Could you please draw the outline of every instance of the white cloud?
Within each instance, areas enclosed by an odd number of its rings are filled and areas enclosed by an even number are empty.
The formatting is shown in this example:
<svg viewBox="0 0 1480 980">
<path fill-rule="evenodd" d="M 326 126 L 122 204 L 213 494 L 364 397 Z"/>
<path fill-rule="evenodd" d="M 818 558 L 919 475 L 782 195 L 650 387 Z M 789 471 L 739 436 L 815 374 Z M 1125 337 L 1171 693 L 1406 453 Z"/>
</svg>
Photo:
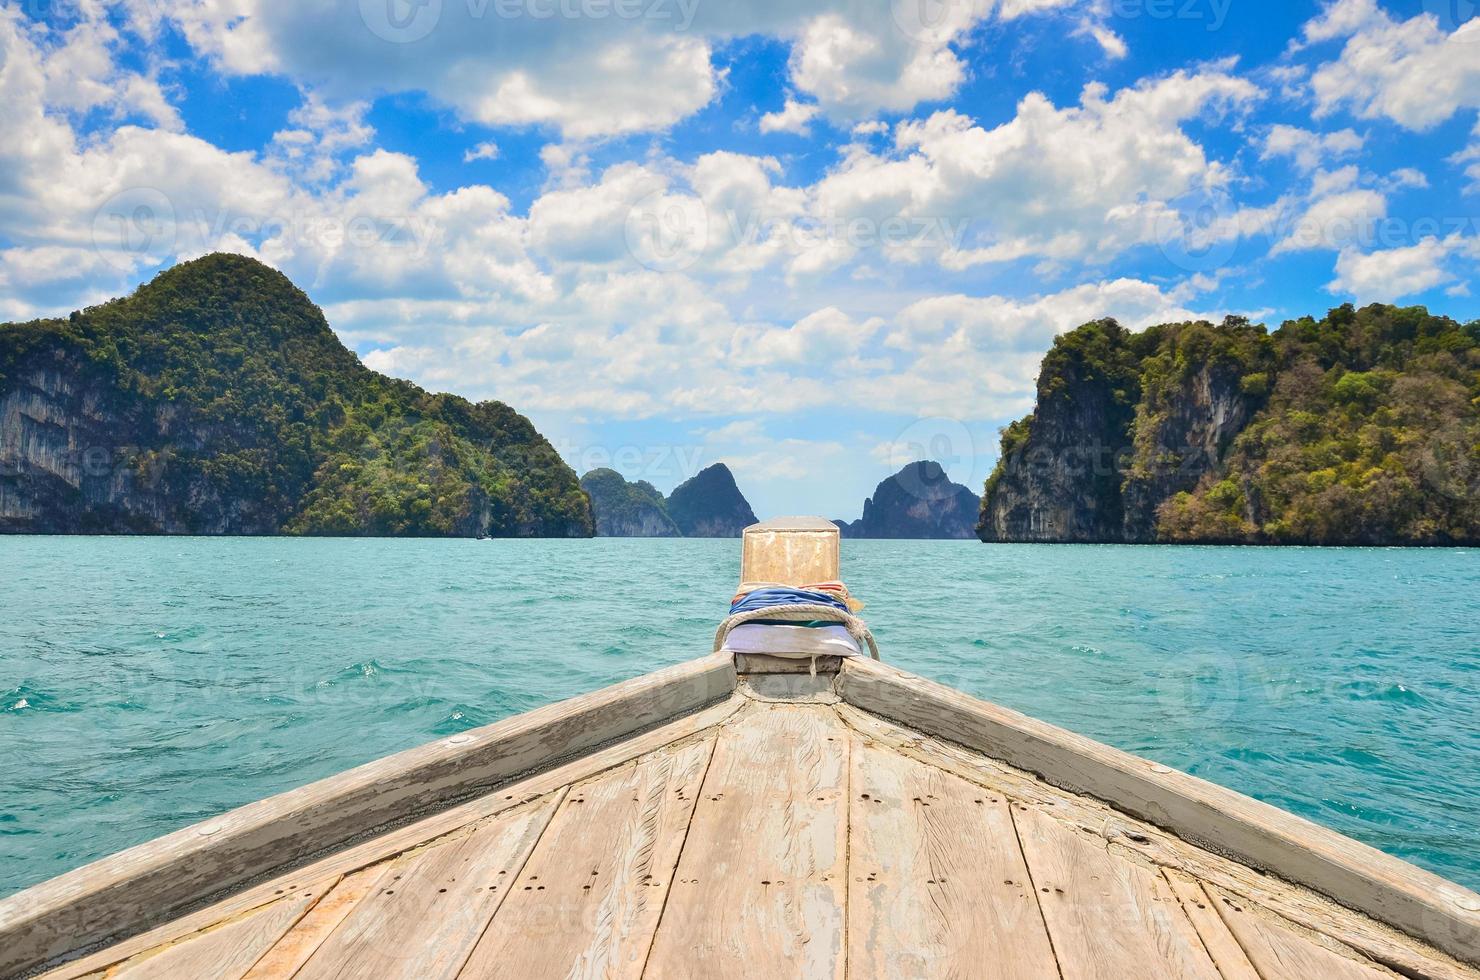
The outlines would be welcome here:
<svg viewBox="0 0 1480 980">
<path fill-rule="evenodd" d="M 1475 194 L 1480 194 L 1480 122 L 1477 122 L 1471 143 L 1467 148 L 1450 157 L 1449 162 L 1459 166 L 1465 166 L 1464 174 L 1469 179 L 1468 192 Z"/>
<path fill-rule="evenodd" d="M 500 150 L 497 144 L 492 141 L 483 141 L 464 152 L 463 162 L 468 163 L 479 160 L 493 160 L 498 158 Z"/>
<path fill-rule="evenodd" d="M 818 105 L 799 102 L 788 96 L 782 110 L 763 115 L 759 122 L 759 129 L 761 133 L 787 132 L 807 136 L 810 132 L 810 124 L 820 111 Z"/>
<path fill-rule="evenodd" d="M 1089 24 L 1086 29 L 1101 47 L 1107 57 L 1113 60 L 1118 60 L 1126 57 L 1129 52 L 1128 46 L 1120 36 L 1101 24 Z"/>
<path fill-rule="evenodd" d="M 1381 193 L 1365 189 L 1352 189 L 1319 197 L 1313 201 L 1273 247 L 1270 254 L 1313 249 L 1341 250 L 1349 247 L 1369 245 L 1377 239 L 1378 223 L 1387 216 L 1387 201 Z"/>
<path fill-rule="evenodd" d="M 729 357 L 734 364 L 747 367 L 787 364 L 802 366 L 831 361 L 843 362 L 855 359 L 880 329 L 883 321 L 875 317 L 862 323 L 833 306 L 810 313 L 789 327 L 780 328 L 770 325 L 753 325 L 737 328 L 730 342 Z"/>
<path fill-rule="evenodd" d="M 302 103 L 288 114 L 290 128 L 274 133 L 271 153 L 302 180 L 308 183 L 323 183 L 341 174 L 341 154 L 367 146 L 374 139 L 375 131 L 364 119 L 370 104 L 361 101 L 335 107 L 327 104 L 314 92 L 304 94 Z"/>
<path fill-rule="evenodd" d="M 1333 160 L 1357 153 L 1363 148 L 1365 140 L 1353 130 L 1347 129 L 1326 133 L 1318 133 L 1285 124 L 1276 124 L 1267 134 L 1261 154 L 1261 160 L 1288 156 L 1300 171 L 1309 173 Z"/>
<path fill-rule="evenodd" d="M 1309 81 L 1321 116 L 1346 106 L 1362 118 L 1388 118 L 1412 130 L 1428 130 L 1465 110 L 1480 107 L 1480 22 L 1470 22 L 1447 32 L 1433 13 L 1423 13 L 1403 21 L 1394 19 L 1372 0 L 1337 0 L 1305 27 L 1305 36 L 1311 44 L 1345 38 L 1339 59 L 1321 66 Z"/>
<path fill-rule="evenodd" d="M 1200 74 L 1177 73 L 1121 90 L 1112 97 L 1102 85 L 1087 85 L 1079 106 L 1059 108 L 1038 92 L 1023 98 L 1014 119 L 989 130 L 952 110 L 939 111 L 923 121 L 902 123 L 896 128 L 894 152 L 876 154 L 860 147 L 812 190 L 814 214 L 866 218 L 881 223 L 890 218 L 965 223 L 965 241 L 937 243 L 941 262 L 952 269 L 1029 257 L 1056 259 L 1107 259 L 1135 245 L 1181 235 L 1167 230 L 1167 220 L 1176 217 L 1180 197 L 1217 191 L 1228 181 L 1228 173 L 1182 130 L 1182 124 L 1204 112 L 1240 111 L 1260 97 L 1252 83 L 1214 69 Z M 826 259 L 836 264 L 851 258 L 858 249 L 841 248 Z"/>
<path fill-rule="evenodd" d="M 157 30 L 161 18 L 173 21 L 195 49 L 230 74 L 282 73 L 343 103 L 387 92 L 426 91 L 464 118 L 487 125 L 549 125 L 571 140 L 665 129 L 709 104 L 721 89 L 724 72 L 714 64 L 713 49 L 737 36 L 773 36 L 793 45 L 788 70 L 792 86 L 836 120 L 857 120 L 881 110 L 903 111 L 952 94 L 967 75 L 958 50 L 974 27 L 990 19 L 1001 22 L 1078 7 L 1084 0 L 974 0 L 941 4 L 938 11 L 917 4 L 836 0 L 801 5 L 749 0 L 715 4 L 689 0 L 629 4 L 500 2 L 407 4 L 400 19 L 383 3 L 277 2 L 270 0 L 174 0 L 155 11 L 137 13 L 141 31 Z"/>
<path fill-rule="evenodd" d="M 1364 253 L 1351 249 L 1343 250 L 1336 263 L 1337 278 L 1326 287 L 1333 293 L 1353 296 L 1360 302 L 1392 302 L 1433 288 L 1456 278 L 1446 269 L 1446 260 L 1465 246 L 1462 241 L 1454 237 L 1444 240 L 1428 237 L 1414 245 Z"/>
</svg>

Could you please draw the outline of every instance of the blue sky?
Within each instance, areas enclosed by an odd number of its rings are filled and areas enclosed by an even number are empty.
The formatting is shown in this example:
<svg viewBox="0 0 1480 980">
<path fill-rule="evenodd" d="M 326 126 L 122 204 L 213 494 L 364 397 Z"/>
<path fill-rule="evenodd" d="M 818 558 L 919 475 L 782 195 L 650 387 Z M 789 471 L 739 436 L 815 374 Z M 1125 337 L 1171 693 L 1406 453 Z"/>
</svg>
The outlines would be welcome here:
<svg viewBox="0 0 1480 980">
<path fill-rule="evenodd" d="M 56 315 L 129 290 L 172 263 L 217 249 L 252 254 L 288 272 L 370 367 L 474 398 L 501 398 L 531 417 L 579 471 L 606 464 L 667 490 L 705 464 L 727 460 L 761 516 L 808 511 L 852 519 L 877 481 L 915 457 L 938 457 L 957 480 L 977 487 L 995 459 L 998 427 L 1030 409 L 1038 361 L 1055 334 L 1105 314 L 1131 325 L 1240 313 L 1272 324 L 1349 301 L 1417 303 L 1466 321 L 1480 313 L 1480 5 L 1471 0 L 813 0 L 299 0 L 4 0 L 0 19 L 0 318 Z"/>
</svg>

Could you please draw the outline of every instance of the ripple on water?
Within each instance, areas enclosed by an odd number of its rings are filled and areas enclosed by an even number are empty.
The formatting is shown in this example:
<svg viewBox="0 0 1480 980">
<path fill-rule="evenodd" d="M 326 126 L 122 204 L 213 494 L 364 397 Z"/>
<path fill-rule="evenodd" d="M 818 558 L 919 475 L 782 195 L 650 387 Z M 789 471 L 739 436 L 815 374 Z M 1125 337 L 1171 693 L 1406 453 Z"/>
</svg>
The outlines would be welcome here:
<svg viewBox="0 0 1480 980">
<path fill-rule="evenodd" d="M 6 538 L 6 560 L 19 570 L 0 597 L 0 726 L 25 732 L 27 752 L 0 754 L 0 894 L 198 819 L 394 752 L 705 653 L 739 574 L 734 541 L 447 542 L 361 540 Z M 843 576 L 862 599 L 886 661 L 1283 806 L 1471 885 L 1480 885 L 1480 736 L 1472 722 L 1480 713 L 1480 552 L 995 546 L 950 542 L 847 541 Z"/>
</svg>

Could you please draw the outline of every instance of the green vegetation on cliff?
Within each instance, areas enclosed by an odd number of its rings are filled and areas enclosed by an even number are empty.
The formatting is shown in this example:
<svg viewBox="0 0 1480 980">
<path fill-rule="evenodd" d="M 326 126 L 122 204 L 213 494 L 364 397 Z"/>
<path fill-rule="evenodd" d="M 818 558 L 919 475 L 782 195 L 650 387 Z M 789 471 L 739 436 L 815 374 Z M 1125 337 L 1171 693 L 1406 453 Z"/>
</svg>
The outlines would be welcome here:
<svg viewBox="0 0 1480 980">
<path fill-rule="evenodd" d="M 979 532 L 985 540 L 1074 540 L 1346 544 L 1443 544 L 1480 542 L 1480 321 L 1463 324 L 1416 307 L 1346 305 L 1318 319 L 1290 320 L 1272 333 L 1245 320 L 1170 324 L 1131 334 L 1112 321 L 1094 321 L 1058 338 L 1043 363 L 1035 413 L 1003 430 L 1002 459 L 986 485 Z"/>
<path fill-rule="evenodd" d="M 526 419 L 502 404 L 437 395 L 369 370 L 336 338 L 317 307 L 281 273 L 246 257 L 218 254 L 176 266 L 129 296 L 56 320 L 0 325 L 0 395 L 38 399 L 56 427 L 103 431 L 106 455 L 140 471 L 125 481 L 113 472 L 62 473 L 67 461 L 44 451 L 46 438 L 17 439 L 16 445 L 39 445 L 34 457 L 11 460 L 0 479 L 13 481 L 10 498 L 29 501 L 14 514 L 0 515 L 0 526 L 16 531 L 117 530 L 222 533 L 453 535 L 590 535 L 590 506 L 573 473 Z M 75 499 L 58 499 L 59 481 L 70 486 Z"/>
<path fill-rule="evenodd" d="M 664 497 L 652 484 L 641 480 L 629 483 L 621 474 L 611 468 L 597 468 L 581 477 L 581 486 L 590 497 L 597 535 L 623 537 L 681 537 L 681 531 L 669 515 Z"/>
</svg>

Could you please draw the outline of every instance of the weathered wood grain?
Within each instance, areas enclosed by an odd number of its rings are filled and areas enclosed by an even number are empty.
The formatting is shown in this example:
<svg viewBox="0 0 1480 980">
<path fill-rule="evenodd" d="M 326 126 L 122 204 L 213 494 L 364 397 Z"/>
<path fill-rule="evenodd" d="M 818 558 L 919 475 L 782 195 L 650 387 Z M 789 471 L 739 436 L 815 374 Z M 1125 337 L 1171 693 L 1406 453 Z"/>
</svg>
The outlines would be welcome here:
<svg viewBox="0 0 1480 980">
<path fill-rule="evenodd" d="M 1248 865 L 1313 889 L 1348 907 L 1362 911 L 1471 964 L 1480 964 L 1480 895 L 1328 829 L 1216 785 L 1130 755 L 1078 735 L 871 660 L 847 660 L 839 676 L 837 690 L 848 703 L 919 730 L 948 739 L 1029 772 L 1070 791 L 1091 795 L 1192 842 L 1213 848 Z"/>
<path fill-rule="evenodd" d="M 206 976 L 216 980 L 239 980 L 254 963 L 320 900 L 327 888 L 323 885 L 295 890 L 267 906 L 244 913 L 204 931 L 159 948 L 147 951 L 117 967 L 109 975 L 120 980 L 197 980 Z"/>
<path fill-rule="evenodd" d="M 630 765 L 572 787 L 511 891 L 461 972 L 461 978 L 508 978 L 514 980 L 547 977 L 591 980 L 640 977 L 676 867 L 695 802 L 715 744 L 711 738 L 674 750 L 659 750 Z"/>
<path fill-rule="evenodd" d="M 752 674 L 813 674 L 813 664 L 811 658 L 786 657 L 776 655 L 738 653 L 734 654 L 737 673 L 741 675 Z M 819 675 L 832 675 L 837 673 L 844 658 L 840 656 L 829 655 L 816 658 L 815 673 Z"/>
<path fill-rule="evenodd" d="M 1064 980 L 1120 980 L 1131 976 L 1146 980 L 1219 980 L 1219 974 L 1190 921 L 1161 875 L 1134 861 L 1112 855 L 1103 840 L 1093 838 L 1025 804 L 1014 804 L 1011 811 Z"/>
<path fill-rule="evenodd" d="M 536 769 L 551 766 L 726 698 L 736 686 L 732 658 L 715 654 L 363 765 L 331 778 L 254 803 L 91 864 L 0 901 L 0 975 L 18 972 L 108 938 L 121 938 L 144 930 L 257 877 L 287 870 L 353 838 L 479 794 Z"/>
<path fill-rule="evenodd" d="M 1480 980 L 1480 972 L 1388 926 L 1306 889 L 1252 869 L 1142 821 L 1130 817 L 1093 798 L 1063 790 L 1025 772 L 961 746 L 885 720 L 846 703 L 836 706 L 840 716 L 855 730 L 914 759 L 934 765 L 1017 800 L 1051 806 L 1056 816 L 1098 835 L 1130 847 L 1158 865 L 1180 869 L 1254 901 L 1301 925 L 1328 935 L 1407 976 L 1439 980 Z"/>
<path fill-rule="evenodd" d="M 851 750 L 848 931 L 848 973 L 852 978 L 973 978 L 977 980 L 1057 980 L 1059 972 L 1005 800 L 942 771 L 855 738 Z"/>
<path fill-rule="evenodd" d="M 722 727 L 648 962 L 647 977 L 725 978 L 842 977 L 845 965 L 847 784 L 849 736 L 830 707 L 757 704 Z"/>
<path fill-rule="evenodd" d="M 741 582 L 776 582 L 795 586 L 836 580 L 839 576 L 840 558 L 840 532 L 836 524 L 824 519 L 787 517 L 763 522 L 747 527 L 742 534 Z"/>
<path fill-rule="evenodd" d="M 1183 907 L 1184 912 L 1191 921 L 1209 954 L 1225 980 L 1262 980 L 1238 942 L 1215 910 L 1197 879 L 1180 871 L 1163 867 L 1162 872 Z"/>
<path fill-rule="evenodd" d="M 360 901 L 334 932 L 318 947 L 296 976 L 301 980 L 351 980 L 370 976 L 382 980 L 439 980 L 456 976 L 516 879 L 566 791 L 562 790 L 485 822 L 463 837 L 403 855 L 370 894 Z"/>
<path fill-rule="evenodd" d="M 1231 895 L 1210 886 L 1206 890 L 1209 902 L 1245 951 L 1263 980 L 1306 980 L 1311 977 L 1320 980 L 1395 980 L 1395 974 L 1358 957 L 1349 950 L 1337 951 L 1327 947 L 1264 914 Z"/>
<path fill-rule="evenodd" d="M 46 980 L 73 980 L 106 967 L 143 950 L 206 927 L 242 911 L 272 902 L 278 889 L 330 879 L 357 871 L 417 846 L 611 768 L 622 765 L 656 748 L 697 738 L 750 702 L 734 696 L 719 704 L 517 782 L 389 832 L 379 834 L 342 851 L 335 852 L 290 874 L 256 885 L 222 901 L 62 965 L 45 974 Z"/>
<path fill-rule="evenodd" d="M 394 863 L 387 861 L 345 876 L 254 964 L 246 975 L 246 980 L 289 980 L 302 966 L 359 902 L 369 894 Z"/>
</svg>

